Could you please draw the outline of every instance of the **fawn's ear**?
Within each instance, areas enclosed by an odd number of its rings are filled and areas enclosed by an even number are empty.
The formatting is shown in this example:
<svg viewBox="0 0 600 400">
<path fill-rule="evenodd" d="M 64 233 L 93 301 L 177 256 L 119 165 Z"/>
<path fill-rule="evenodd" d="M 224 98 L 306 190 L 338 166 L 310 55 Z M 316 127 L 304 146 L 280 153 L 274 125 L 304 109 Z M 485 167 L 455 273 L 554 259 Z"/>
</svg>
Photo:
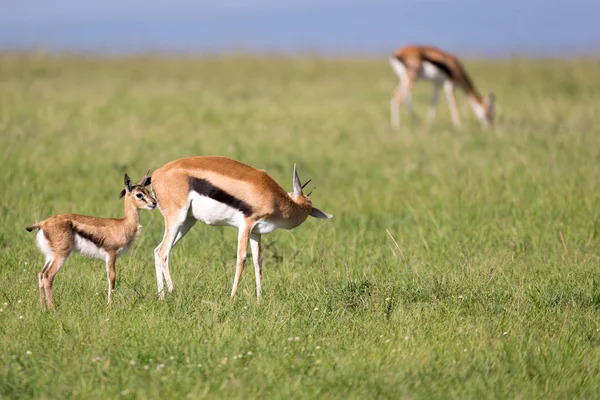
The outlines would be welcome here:
<svg viewBox="0 0 600 400">
<path fill-rule="evenodd" d="M 333 218 L 333 215 L 326 213 L 314 207 L 313 207 L 310 213 L 310 216 L 321 219 L 329 219 Z"/>
<path fill-rule="evenodd" d="M 119 199 L 120 198 L 122 198 L 125 194 L 130 192 L 131 190 L 131 181 L 126 172 L 124 176 L 124 181 L 125 189 L 121 191 Z"/>
</svg>

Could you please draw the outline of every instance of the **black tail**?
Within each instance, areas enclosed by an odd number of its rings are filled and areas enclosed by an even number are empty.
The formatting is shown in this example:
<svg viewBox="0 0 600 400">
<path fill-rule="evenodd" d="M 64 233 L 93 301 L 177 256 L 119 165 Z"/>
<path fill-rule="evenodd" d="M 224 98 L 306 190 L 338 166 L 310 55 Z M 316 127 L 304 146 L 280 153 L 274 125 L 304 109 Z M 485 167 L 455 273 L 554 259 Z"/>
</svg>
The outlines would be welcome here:
<svg viewBox="0 0 600 400">
<path fill-rule="evenodd" d="M 33 224 L 35 225 L 27 226 L 25 229 L 29 232 L 33 231 L 35 229 L 39 229 L 39 225 L 38 227 L 37 224 Z"/>
</svg>

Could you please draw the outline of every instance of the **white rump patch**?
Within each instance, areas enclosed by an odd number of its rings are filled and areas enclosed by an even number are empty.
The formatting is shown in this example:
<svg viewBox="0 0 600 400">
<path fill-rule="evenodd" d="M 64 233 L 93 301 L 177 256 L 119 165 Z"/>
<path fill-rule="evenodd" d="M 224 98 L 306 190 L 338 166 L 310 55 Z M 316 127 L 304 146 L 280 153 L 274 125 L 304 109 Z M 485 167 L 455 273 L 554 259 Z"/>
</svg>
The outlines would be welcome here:
<svg viewBox="0 0 600 400">
<path fill-rule="evenodd" d="M 239 227 L 244 220 L 244 216 L 242 212 L 223 203 L 217 201 L 206 196 L 199 195 L 199 194 L 191 190 L 189 197 L 191 204 L 190 210 L 192 214 L 196 219 L 205 223 L 206 224 L 216 226 L 228 226 Z"/>
<path fill-rule="evenodd" d="M 390 65 L 400 80 L 405 80 L 407 76 L 406 69 L 403 63 L 398 60 L 398 59 L 394 57 L 390 57 L 389 60 Z"/>
<path fill-rule="evenodd" d="M 49 243 L 44 234 L 43 230 L 40 229 L 37 233 L 36 238 L 37 245 L 38 247 L 46 257 L 47 260 L 53 259 L 53 253 L 50 247 Z"/>
</svg>

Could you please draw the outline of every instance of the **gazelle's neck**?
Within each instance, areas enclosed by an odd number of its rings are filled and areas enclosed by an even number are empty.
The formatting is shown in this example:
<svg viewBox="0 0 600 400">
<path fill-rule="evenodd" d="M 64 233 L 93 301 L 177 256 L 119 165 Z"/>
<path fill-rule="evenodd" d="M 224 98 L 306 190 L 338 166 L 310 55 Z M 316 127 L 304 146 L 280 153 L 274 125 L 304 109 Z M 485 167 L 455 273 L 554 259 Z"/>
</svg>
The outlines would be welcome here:
<svg viewBox="0 0 600 400">
<path fill-rule="evenodd" d="M 308 217 L 310 213 L 312 208 L 312 204 L 308 198 L 302 196 L 297 199 L 289 198 L 288 207 L 282 210 L 282 217 L 287 221 L 286 225 L 291 229 L 296 227 L 303 223 Z"/>
<path fill-rule="evenodd" d="M 123 220 L 129 228 L 134 228 L 137 230 L 140 220 L 140 209 L 135 206 L 129 196 L 126 196 L 124 203 L 124 216 Z"/>
</svg>

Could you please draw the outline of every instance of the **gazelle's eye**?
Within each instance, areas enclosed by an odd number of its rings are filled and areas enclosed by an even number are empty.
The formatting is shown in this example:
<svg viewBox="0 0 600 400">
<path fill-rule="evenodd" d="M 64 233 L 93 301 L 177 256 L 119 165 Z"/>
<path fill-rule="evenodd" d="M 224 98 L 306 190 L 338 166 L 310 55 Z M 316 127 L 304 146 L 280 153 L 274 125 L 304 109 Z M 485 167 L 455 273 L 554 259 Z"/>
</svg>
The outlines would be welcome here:
<svg viewBox="0 0 600 400">
<path fill-rule="evenodd" d="M 138 199 L 142 199 L 143 198 L 143 194 L 141 193 L 137 193 L 136 196 Z"/>
</svg>

